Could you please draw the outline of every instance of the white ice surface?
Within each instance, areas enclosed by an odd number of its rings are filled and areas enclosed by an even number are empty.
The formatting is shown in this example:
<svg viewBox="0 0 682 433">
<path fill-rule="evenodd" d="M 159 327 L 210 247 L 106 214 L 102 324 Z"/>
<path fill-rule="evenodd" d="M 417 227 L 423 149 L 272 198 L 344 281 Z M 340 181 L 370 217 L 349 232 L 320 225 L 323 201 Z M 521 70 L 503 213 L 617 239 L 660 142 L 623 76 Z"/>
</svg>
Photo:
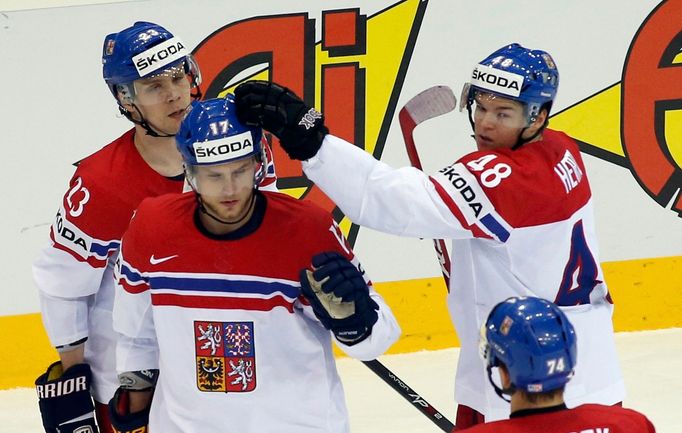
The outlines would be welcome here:
<svg viewBox="0 0 682 433">
<path fill-rule="evenodd" d="M 617 344 L 628 392 L 624 406 L 635 409 L 647 415 L 653 422 L 659 433 L 678 433 L 682 431 L 682 328 L 664 330 L 617 334 Z M 440 432 L 438 428 L 377 377 L 360 362 L 350 359 L 340 359 L 337 364 L 344 383 L 353 433 L 417 433 Z M 456 407 L 453 398 L 453 383 L 458 349 L 436 351 L 384 356 L 380 359 L 385 365 L 443 414 L 453 421 Z M 0 392 L 0 433 L 43 433 L 34 391 L 28 387 Z"/>
</svg>

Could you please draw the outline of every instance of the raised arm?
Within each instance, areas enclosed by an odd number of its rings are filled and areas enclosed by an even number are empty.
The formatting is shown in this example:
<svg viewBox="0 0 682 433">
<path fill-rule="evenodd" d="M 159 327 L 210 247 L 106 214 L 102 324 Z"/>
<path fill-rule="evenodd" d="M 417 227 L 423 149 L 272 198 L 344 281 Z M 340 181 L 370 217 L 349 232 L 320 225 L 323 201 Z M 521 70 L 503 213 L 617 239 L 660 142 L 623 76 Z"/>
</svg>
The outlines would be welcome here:
<svg viewBox="0 0 682 433">
<path fill-rule="evenodd" d="M 322 115 L 289 90 L 271 82 L 252 81 L 240 85 L 235 91 L 238 114 L 246 124 L 258 124 L 278 137 L 283 148 L 291 158 L 304 161 L 303 166 L 306 173 L 355 223 L 389 233 L 418 237 L 471 237 L 470 233 L 455 216 L 444 201 L 432 178 L 413 168 L 394 169 L 378 161 L 357 147 L 329 134 Z"/>
</svg>

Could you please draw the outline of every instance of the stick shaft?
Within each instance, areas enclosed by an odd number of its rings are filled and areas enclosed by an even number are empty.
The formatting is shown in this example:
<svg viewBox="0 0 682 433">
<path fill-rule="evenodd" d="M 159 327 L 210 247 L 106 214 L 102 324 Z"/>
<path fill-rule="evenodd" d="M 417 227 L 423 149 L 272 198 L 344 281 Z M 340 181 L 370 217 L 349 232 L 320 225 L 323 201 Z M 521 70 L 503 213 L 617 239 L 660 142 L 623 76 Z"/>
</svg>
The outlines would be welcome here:
<svg viewBox="0 0 682 433">
<path fill-rule="evenodd" d="M 422 171 L 421 163 L 414 140 L 413 132 L 417 125 L 428 119 L 444 114 L 454 109 L 456 101 L 449 87 L 435 86 L 422 92 L 410 100 L 399 112 L 399 121 L 409 159 L 412 166 Z M 451 422 L 408 385 L 376 359 L 371 361 L 362 361 L 365 365 L 441 429 L 445 432 L 449 433 L 453 432 L 455 425 Z M 450 267 L 450 260 L 444 239 L 433 239 L 434 246 L 448 291 L 449 291 Z"/>
<path fill-rule="evenodd" d="M 455 426 L 444 416 L 415 391 L 380 362 L 377 360 L 363 361 L 363 363 L 417 409 L 426 416 L 443 431 L 451 433 Z"/>
</svg>

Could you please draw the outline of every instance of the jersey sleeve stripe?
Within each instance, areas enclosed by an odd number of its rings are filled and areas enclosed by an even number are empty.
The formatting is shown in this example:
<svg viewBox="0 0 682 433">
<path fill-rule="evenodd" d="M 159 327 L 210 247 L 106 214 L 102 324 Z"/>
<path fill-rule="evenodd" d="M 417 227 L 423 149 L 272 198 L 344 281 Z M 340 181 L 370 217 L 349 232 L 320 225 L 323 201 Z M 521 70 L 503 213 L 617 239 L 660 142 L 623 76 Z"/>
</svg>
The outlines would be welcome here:
<svg viewBox="0 0 682 433">
<path fill-rule="evenodd" d="M 502 242 L 506 242 L 510 235 L 510 232 L 491 214 L 487 214 L 480 220 L 482 224 Z"/>
<path fill-rule="evenodd" d="M 51 239 L 58 248 L 71 253 L 74 257 L 80 261 L 86 261 L 91 264 L 100 260 L 105 262 L 111 253 L 119 249 L 120 245 L 120 240 L 103 240 L 94 238 L 83 231 L 75 224 L 69 220 L 63 207 L 61 207 L 57 214 L 50 231 Z"/>
<path fill-rule="evenodd" d="M 471 173 L 463 163 L 457 163 L 441 170 L 431 178 L 434 183 L 441 187 L 438 192 L 451 210 L 455 206 L 467 223 L 462 225 L 469 228 L 476 237 L 494 239 L 504 242 L 509 238 L 512 229 L 499 213 L 494 205 L 490 200 L 485 190 L 479 183 L 478 178 Z M 478 231 L 473 228 L 477 227 Z"/>
<path fill-rule="evenodd" d="M 120 277 L 118 281 L 120 285 L 127 293 L 134 294 L 139 294 L 149 290 L 149 286 L 144 282 L 136 284 L 132 284 L 124 277 Z"/>
<path fill-rule="evenodd" d="M 440 183 L 431 177 L 428 178 L 431 181 L 440 197 L 458 221 L 463 227 L 469 229 L 473 233 L 475 237 L 484 238 L 493 238 L 484 232 L 476 225 L 469 225 L 460 209 L 445 190 Z"/>
<path fill-rule="evenodd" d="M 121 273 L 120 277 L 125 279 L 131 284 L 136 285 L 148 281 L 142 275 L 125 264 L 121 263 L 120 272 Z"/>
<path fill-rule="evenodd" d="M 115 270 L 115 278 L 125 291 L 132 294 L 138 294 L 150 289 L 148 278 L 142 273 L 125 261 L 122 254 L 118 258 L 119 262 Z"/>
<path fill-rule="evenodd" d="M 107 243 L 101 243 L 93 239 L 90 249 L 90 251 L 94 253 L 98 256 L 104 258 L 108 257 L 111 252 L 118 250 L 120 246 L 120 242 L 116 241 L 110 241 Z"/>
<path fill-rule="evenodd" d="M 56 241 L 54 235 L 53 230 L 50 230 L 50 238 L 52 242 L 52 246 L 57 249 L 68 253 L 75 259 L 80 262 L 84 262 L 88 263 L 91 267 L 96 268 L 104 268 L 107 264 L 107 258 L 101 259 L 93 256 L 89 256 L 85 258 L 80 254 L 73 251 L 74 250 L 63 245 Z"/>
</svg>

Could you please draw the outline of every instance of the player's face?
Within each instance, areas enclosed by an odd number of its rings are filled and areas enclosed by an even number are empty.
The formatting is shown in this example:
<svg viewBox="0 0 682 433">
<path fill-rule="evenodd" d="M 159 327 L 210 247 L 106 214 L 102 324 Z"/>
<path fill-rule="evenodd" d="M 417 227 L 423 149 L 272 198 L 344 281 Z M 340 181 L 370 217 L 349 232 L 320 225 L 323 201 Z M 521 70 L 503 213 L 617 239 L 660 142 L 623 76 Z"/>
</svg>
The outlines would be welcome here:
<svg viewBox="0 0 682 433">
<path fill-rule="evenodd" d="M 184 70 L 183 66 L 176 66 L 165 71 L 159 75 L 138 80 L 133 83 L 135 93 L 134 102 L 141 112 L 147 122 L 158 132 L 166 134 L 176 134 L 186 110 L 191 101 L 191 90 L 190 79 Z M 136 109 L 130 107 L 130 111 L 137 117 Z"/>
<path fill-rule="evenodd" d="M 252 211 L 252 196 L 254 192 L 254 178 L 258 164 L 253 156 L 246 159 L 219 165 L 205 166 L 195 166 L 194 184 L 197 191 L 201 196 L 202 201 L 207 210 L 220 219 L 226 221 L 232 221 L 240 219 L 246 214 Z"/>
<path fill-rule="evenodd" d="M 527 124 L 524 106 L 519 102 L 497 96 L 493 94 L 478 92 L 474 99 L 473 113 L 475 138 L 478 150 L 489 150 L 499 148 L 509 148 L 515 145 L 522 130 Z"/>
</svg>

